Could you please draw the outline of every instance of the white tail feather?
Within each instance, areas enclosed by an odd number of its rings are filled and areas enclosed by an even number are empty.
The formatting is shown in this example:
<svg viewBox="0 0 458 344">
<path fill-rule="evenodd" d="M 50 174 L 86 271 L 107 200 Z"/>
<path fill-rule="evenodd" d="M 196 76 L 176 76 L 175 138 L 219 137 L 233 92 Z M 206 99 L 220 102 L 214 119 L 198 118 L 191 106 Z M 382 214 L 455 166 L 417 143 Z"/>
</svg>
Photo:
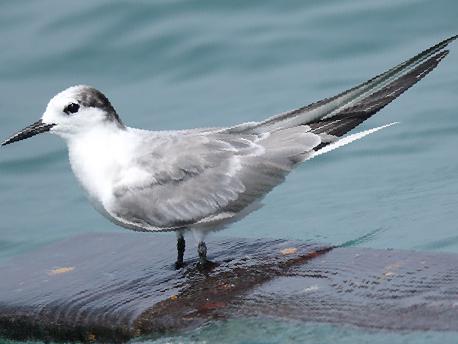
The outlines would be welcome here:
<svg viewBox="0 0 458 344">
<path fill-rule="evenodd" d="M 333 150 L 360 139 L 366 136 L 375 132 L 393 125 L 400 122 L 394 122 L 385 125 L 367 130 L 350 135 L 344 137 L 326 146 L 312 154 L 307 160 L 325 153 L 327 153 Z"/>
</svg>

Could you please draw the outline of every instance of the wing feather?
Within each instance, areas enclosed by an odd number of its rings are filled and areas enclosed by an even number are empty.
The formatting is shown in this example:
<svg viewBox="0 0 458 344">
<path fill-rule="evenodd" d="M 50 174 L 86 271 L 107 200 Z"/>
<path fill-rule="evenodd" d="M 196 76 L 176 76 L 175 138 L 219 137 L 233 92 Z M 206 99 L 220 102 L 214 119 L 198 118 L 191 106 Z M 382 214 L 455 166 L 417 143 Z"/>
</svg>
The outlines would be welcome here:
<svg viewBox="0 0 458 344">
<path fill-rule="evenodd" d="M 116 187 L 111 200 L 106 207 L 109 214 L 122 224 L 131 228 L 143 230 L 173 230 L 199 223 L 217 221 L 232 217 L 266 194 L 284 180 L 286 174 L 321 142 L 320 137 L 307 131 L 307 127 L 297 127 L 262 135 L 236 135 L 212 133 L 196 134 L 178 134 L 152 138 L 142 144 L 143 147 L 152 147 L 132 164 L 132 168 L 140 169 L 149 177 L 139 182 L 138 178 L 129 178 L 121 179 Z"/>
<path fill-rule="evenodd" d="M 343 113 L 348 109 L 359 104 L 364 104 L 368 105 L 370 100 L 374 100 L 374 95 L 380 95 L 379 91 L 383 94 L 386 90 L 390 89 L 390 85 L 397 85 L 401 81 L 409 80 L 409 76 L 415 74 L 418 80 L 435 68 L 440 61 L 445 57 L 447 53 L 444 49 L 449 44 L 458 38 L 457 34 L 425 50 L 413 57 L 381 74 L 376 76 L 371 79 L 341 93 L 332 97 L 280 114 L 271 117 L 263 121 L 254 123 L 246 123 L 223 130 L 227 132 L 252 133 L 256 133 L 269 132 L 281 129 L 312 123 L 320 120 L 331 119 Z M 397 97 L 404 91 L 415 83 L 415 81 L 406 87 L 401 88 L 402 92 L 398 92 L 390 101 Z M 356 118 L 351 120 L 353 127 L 359 124 Z M 384 106 L 374 105 L 377 111 Z M 422 68 L 424 73 L 421 73 Z"/>
</svg>

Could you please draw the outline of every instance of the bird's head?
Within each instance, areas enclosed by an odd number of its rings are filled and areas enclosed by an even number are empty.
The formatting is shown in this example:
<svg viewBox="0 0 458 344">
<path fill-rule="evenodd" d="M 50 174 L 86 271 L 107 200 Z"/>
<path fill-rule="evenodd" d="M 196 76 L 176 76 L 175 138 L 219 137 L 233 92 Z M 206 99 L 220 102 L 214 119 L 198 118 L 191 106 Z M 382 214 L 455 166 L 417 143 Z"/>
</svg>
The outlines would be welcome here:
<svg viewBox="0 0 458 344">
<path fill-rule="evenodd" d="M 2 146 L 31 137 L 40 133 L 47 132 L 56 134 L 66 139 L 69 139 L 94 128 L 103 127 L 110 127 L 125 128 L 113 107 L 107 98 L 103 93 L 92 87 L 83 85 L 79 85 L 68 88 L 54 96 L 49 102 L 41 119 L 20 131 L 3 142 Z"/>
</svg>

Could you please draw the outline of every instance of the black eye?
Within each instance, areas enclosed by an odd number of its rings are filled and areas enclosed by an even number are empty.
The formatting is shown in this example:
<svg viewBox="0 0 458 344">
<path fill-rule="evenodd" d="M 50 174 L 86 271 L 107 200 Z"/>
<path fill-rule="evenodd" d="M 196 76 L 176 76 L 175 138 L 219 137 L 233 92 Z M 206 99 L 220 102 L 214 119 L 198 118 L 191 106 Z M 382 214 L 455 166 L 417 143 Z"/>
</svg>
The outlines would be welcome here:
<svg viewBox="0 0 458 344">
<path fill-rule="evenodd" d="M 64 111 L 67 115 L 71 113 L 73 114 L 77 112 L 78 112 L 79 108 L 80 108 L 79 104 L 75 103 L 72 103 L 68 105 L 64 108 Z"/>
</svg>

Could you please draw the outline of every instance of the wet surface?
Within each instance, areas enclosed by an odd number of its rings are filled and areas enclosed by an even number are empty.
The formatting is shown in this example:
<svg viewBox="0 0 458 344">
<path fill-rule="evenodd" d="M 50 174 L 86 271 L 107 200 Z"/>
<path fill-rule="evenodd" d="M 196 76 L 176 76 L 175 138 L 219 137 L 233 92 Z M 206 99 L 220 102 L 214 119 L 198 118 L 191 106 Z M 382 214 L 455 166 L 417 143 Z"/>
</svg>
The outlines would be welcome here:
<svg viewBox="0 0 458 344">
<path fill-rule="evenodd" d="M 200 272 L 195 266 L 196 261 L 187 261 L 187 267 L 176 272 L 173 264 L 176 257 L 175 241 L 169 237 L 119 233 L 111 234 L 84 235 L 53 244 L 11 260 L 0 267 L 0 332 L 5 336 L 23 339 L 27 338 L 73 340 L 90 340 L 94 338 L 112 341 L 124 341 L 132 336 L 167 330 L 173 330 L 199 323 L 212 316 L 211 311 L 229 302 L 235 296 L 281 273 L 282 266 L 295 259 L 301 261 L 322 246 L 283 240 L 272 240 L 268 241 L 222 240 L 208 242 L 210 257 L 221 264 L 211 272 Z"/>
<path fill-rule="evenodd" d="M 0 332 L 3 336 L 22 339 L 28 338 L 66 340 L 123 342 L 132 337 L 195 328 L 212 319 L 233 319 L 249 316 L 356 325 L 365 328 L 381 328 L 395 330 L 458 330 L 458 255 L 406 251 L 351 248 L 331 248 L 321 245 L 283 240 L 263 240 L 221 239 L 207 242 L 212 258 L 220 264 L 212 271 L 201 272 L 195 266 L 195 260 L 188 261 L 186 268 L 176 271 L 173 266 L 175 255 L 175 242 L 169 237 L 158 235 L 146 240 L 143 234 L 118 233 L 85 235 L 52 244 L 4 263 L 0 268 Z"/>
<path fill-rule="evenodd" d="M 337 248 L 324 255 L 320 256 L 305 264 L 294 266 L 286 272 L 285 276 L 276 278 L 235 301 L 230 312 L 251 315 L 263 314 L 281 318 L 355 325 L 360 327 L 395 330 L 458 330 L 458 256 L 450 254 L 439 254 L 392 250 L 378 250 L 358 248 Z"/>
</svg>

